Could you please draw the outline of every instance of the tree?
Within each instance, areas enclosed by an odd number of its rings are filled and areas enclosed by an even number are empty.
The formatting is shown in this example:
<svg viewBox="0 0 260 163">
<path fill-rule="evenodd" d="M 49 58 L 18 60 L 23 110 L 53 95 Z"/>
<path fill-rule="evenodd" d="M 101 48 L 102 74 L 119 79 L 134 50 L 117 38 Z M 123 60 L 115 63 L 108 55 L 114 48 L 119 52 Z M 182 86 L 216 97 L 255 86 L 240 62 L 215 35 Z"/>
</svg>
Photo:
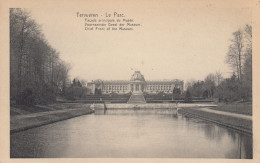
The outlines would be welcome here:
<svg viewBox="0 0 260 163">
<path fill-rule="evenodd" d="M 196 82 L 194 79 L 189 79 L 191 80 L 186 81 L 185 86 L 186 91 L 187 90 L 191 88 Z"/>
<path fill-rule="evenodd" d="M 238 79 L 236 75 L 234 73 L 231 78 L 226 79 L 222 82 L 220 84 L 217 88 L 215 97 L 218 97 L 219 99 L 219 101 L 228 102 L 236 101 L 240 99 L 241 98 L 240 95 L 239 91 L 240 84 Z"/>
<path fill-rule="evenodd" d="M 243 69 L 243 73 L 242 80 L 244 87 L 244 92 L 247 99 L 251 99 L 252 97 L 252 26 L 248 25 L 246 25 L 245 30 L 244 28 L 245 32 L 246 44 L 245 59 Z"/>
<path fill-rule="evenodd" d="M 207 90 L 206 89 L 203 93 L 203 98 L 208 98 L 209 96 L 209 94 Z"/>
<path fill-rule="evenodd" d="M 192 102 L 192 100 L 191 95 L 189 90 L 187 90 L 185 95 L 184 102 L 188 102 L 186 103 Z"/>
<path fill-rule="evenodd" d="M 222 82 L 224 78 L 223 79 L 222 73 L 221 73 L 217 71 L 215 74 L 215 85 L 217 86 Z"/>
<path fill-rule="evenodd" d="M 79 80 L 81 79 L 74 78 L 72 81 L 72 82 L 69 87 L 65 90 L 65 94 L 64 92 L 66 98 L 70 100 L 73 100 L 86 97 L 86 96 L 90 90 L 86 87 L 86 84 L 84 84 L 84 80 Z M 96 94 L 101 94 L 101 90 L 96 88 L 95 91 Z M 82 81 L 83 83 L 83 84 L 81 83 Z"/>
<path fill-rule="evenodd" d="M 205 82 L 203 81 L 198 81 L 192 85 L 193 86 L 188 89 L 192 97 L 202 97 L 203 93 L 204 92 L 206 88 L 205 87 Z"/>
<path fill-rule="evenodd" d="M 10 11 L 10 88 L 11 92 L 10 95 L 11 100 L 15 100 L 17 104 L 24 104 L 43 103 L 55 101 L 55 97 L 61 87 L 61 84 L 68 80 L 68 73 L 69 69 L 66 63 L 62 61 L 59 57 L 59 53 L 55 49 L 50 46 L 48 42 L 45 38 L 39 26 L 34 19 L 31 18 L 30 14 L 27 10 L 21 9 L 16 9 L 12 8 Z"/>
<path fill-rule="evenodd" d="M 27 43 L 29 42 L 33 35 L 37 35 L 39 33 L 38 26 L 35 22 L 34 20 L 30 19 L 30 17 L 29 12 L 19 9 L 12 9 L 11 7 L 10 12 L 10 47 L 11 69 L 11 73 L 14 73 L 11 75 L 11 80 L 13 80 L 12 86 L 14 86 L 13 89 L 16 89 L 16 97 L 17 101 L 15 102 L 20 103 L 22 100 L 18 98 L 21 97 L 22 90 L 23 84 L 22 76 L 24 72 L 24 67 L 25 67 L 24 63 L 27 63 L 29 57 Z M 13 92 L 12 89 L 11 92 Z"/>
<path fill-rule="evenodd" d="M 175 99 L 179 99 L 181 94 L 181 89 L 176 87 L 174 87 L 173 92 L 173 98 Z"/>
<path fill-rule="evenodd" d="M 204 84 L 204 89 L 205 91 L 203 93 L 203 97 L 205 98 L 212 97 L 214 93 L 215 87 L 215 83 L 216 79 L 214 74 L 212 73 L 210 74 L 206 77 L 204 81 L 205 81 Z"/>
<path fill-rule="evenodd" d="M 219 91 L 225 88 L 226 89 L 224 92 L 230 97 L 222 97 L 225 99 L 230 101 L 241 100 L 250 100 L 252 97 L 252 29 L 251 25 L 246 25 L 243 30 L 239 30 L 233 33 L 233 39 L 231 40 L 231 44 L 228 51 L 226 61 L 230 64 L 236 74 L 229 79 L 223 81 L 218 89 L 218 94 L 221 94 L 221 96 L 224 96 L 222 91 Z"/>
<path fill-rule="evenodd" d="M 238 80 L 240 80 L 242 73 L 242 54 L 244 49 L 243 36 L 243 31 L 241 30 L 239 30 L 233 33 L 233 39 L 231 41 L 231 46 L 230 44 L 229 49 L 227 55 L 226 62 L 231 65 L 231 66 L 236 73 L 238 77 Z"/>
</svg>

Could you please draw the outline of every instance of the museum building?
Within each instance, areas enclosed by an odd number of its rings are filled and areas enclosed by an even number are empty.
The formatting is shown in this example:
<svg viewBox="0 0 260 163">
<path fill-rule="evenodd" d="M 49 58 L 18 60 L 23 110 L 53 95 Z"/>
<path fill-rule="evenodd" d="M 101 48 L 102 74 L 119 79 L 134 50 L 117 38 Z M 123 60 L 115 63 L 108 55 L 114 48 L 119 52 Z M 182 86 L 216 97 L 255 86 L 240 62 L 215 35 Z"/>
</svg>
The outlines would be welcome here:
<svg viewBox="0 0 260 163">
<path fill-rule="evenodd" d="M 163 92 L 169 94 L 173 91 L 174 87 L 178 88 L 182 91 L 180 92 L 183 93 L 183 88 L 184 84 L 183 80 L 177 80 L 179 79 L 171 80 L 166 80 L 146 81 L 143 75 L 142 75 L 140 71 L 135 71 L 134 73 L 129 81 L 125 80 L 115 80 L 109 81 L 101 80 L 97 80 L 87 83 L 87 88 L 89 88 L 91 93 L 91 94 L 95 94 L 99 92 L 103 94 L 108 94 L 113 93 L 124 94 L 132 92 L 133 93 L 141 93 L 145 92 L 151 94 L 155 94 L 161 92 Z"/>
</svg>

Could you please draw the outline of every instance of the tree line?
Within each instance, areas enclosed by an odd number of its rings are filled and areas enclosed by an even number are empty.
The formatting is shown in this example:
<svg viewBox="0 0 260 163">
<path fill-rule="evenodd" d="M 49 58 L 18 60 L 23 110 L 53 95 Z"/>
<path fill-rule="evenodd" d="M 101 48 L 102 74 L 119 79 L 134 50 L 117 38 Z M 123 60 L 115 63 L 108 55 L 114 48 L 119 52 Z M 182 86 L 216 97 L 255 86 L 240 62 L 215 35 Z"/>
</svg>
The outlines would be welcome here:
<svg viewBox="0 0 260 163">
<path fill-rule="evenodd" d="M 64 94 L 69 81 L 68 77 L 68 73 L 70 69 L 69 64 L 61 60 L 59 56 L 59 52 L 52 47 L 48 42 L 42 32 L 40 27 L 33 18 L 32 20 L 30 13 L 26 10 L 16 8 L 12 8 L 10 11 L 10 95 L 11 101 L 15 101 L 17 105 L 18 104 L 24 104 L 29 105 L 39 103 L 46 103 L 55 101 L 56 95 L 60 95 Z"/>
<path fill-rule="evenodd" d="M 214 98 L 224 102 L 243 101 L 252 101 L 252 25 L 246 25 L 243 29 L 239 29 L 232 34 L 232 39 L 230 40 L 230 44 L 226 56 L 226 63 L 232 68 L 233 74 L 231 77 L 224 79 L 221 73 L 218 72 L 209 74 L 203 81 L 195 81 L 191 80 L 186 83 L 187 90 L 186 91 L 186 98 L 197 97 L 210 98 Z"/>
<path fill-rule="evenodd" d="M 81 80 L 77 78 L 75 78 L 71 81 L 73 82 L 66 88 L 65 92 L 64 97 L 69 100 L 73 100 L 86 98 L 89 93 L 90 95 L 90 89 L 87 88 L 87 82 L 85 80 Z"/>
</svg>

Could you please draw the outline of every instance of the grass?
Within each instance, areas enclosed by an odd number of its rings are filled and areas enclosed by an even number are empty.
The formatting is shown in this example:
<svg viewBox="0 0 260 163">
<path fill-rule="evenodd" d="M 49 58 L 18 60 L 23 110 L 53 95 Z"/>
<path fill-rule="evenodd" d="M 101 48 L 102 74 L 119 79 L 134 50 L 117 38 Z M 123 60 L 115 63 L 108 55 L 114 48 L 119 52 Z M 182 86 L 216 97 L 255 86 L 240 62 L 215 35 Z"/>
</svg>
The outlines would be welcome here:
<svg viewBox="0 0 260 163">
<path fill-rule="evenodd" d="M 239 130 L 252 134 L 252 122 L 253 121 L 244 119 L 233 117 L 232 117 L 225 115 L 221 115 L 213 113 L 211 113 L 199 110 L 188 108 L 182 108 L 182 109 L 178 111 L 183 114 L 187 114 L 196 117 L 213 122 L 224 126 Z"/>
<path fill-rule="evenodd" d="M 13 133 L 26 130 L 32 128 L 37 127 L 48 124 L 67 119 L 86 114 L 89 114 L 93 112 L 90 108 L 88 104 L 63 103 L 59 103 L 55 104 L 44 105 L 28 106 L 11 106 L 10 128 L 11 133 Z"/>
<path fill-rule="evenodd" d="M 22 115 L 35 113 L 44 112 L 49 112 L 59 110 L 76 109 L 84 107 L 88 107 L 91 106 L 87 104 L 67 103 L 53 103 L 55 104 L 38 105 L 31 106 L 19 105 L 11 105 L 10 110 L 10 114 L 11 116 Z"/>
<path fill-rule="evenodd" d="M 241 114 L 252 115 L 252 103 L 250 102 L 246 102 L 248 103 L 239 103 L 223 104 L 218 104 L 218 106 L 213 108 L 210 109 L 216 110 L 229 112 Z"/>
</svg>

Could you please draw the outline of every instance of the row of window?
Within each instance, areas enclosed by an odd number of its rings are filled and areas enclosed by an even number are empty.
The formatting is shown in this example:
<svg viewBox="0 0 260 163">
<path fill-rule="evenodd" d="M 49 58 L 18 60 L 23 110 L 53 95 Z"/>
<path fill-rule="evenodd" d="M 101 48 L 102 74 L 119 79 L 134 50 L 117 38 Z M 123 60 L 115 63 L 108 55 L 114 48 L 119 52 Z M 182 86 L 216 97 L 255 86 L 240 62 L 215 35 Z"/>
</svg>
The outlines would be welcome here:
<svg viewBox="0 0 260 163">
<path fill-rule="evenodd" d="M 121 93 L 119 92 L 123 93 L 121 92 L 126 93 L 131 91 L 123 90 L 119 91 L 118 89 L 117 91 L 111 90 L 103 90 L 103 92 L 108 93 L 114 92 L 117 93 Z M 151 92 L 154 93 L 152 92 L 157 93 L 162 91 L 156 90 L 147 90 L 147 92 Z M 164 90 L 161 92 L 171 93 L 173 91 L 169 90 Z"/>
<path fill-rule="evenodd" d="M 171 88 L 171 86 L 169 85 L 153 85 L 151 86 L 147 86 L 147 90 L 170 90 Z"/>
<path fill-rule="evenodd" d="M 108 93 L 113 93 L 111 92 L 118 93 L 127 93 L 129 91 L 123 90 L 119 91 L 118 89 L 118 91 L 110 90 L 103 90 L 103 92 Z"/>
<path fill-rule="evenodd" d="M 148 90 L 145 92 L 152 92 L 153 94 L 153 92 L 157 93 L 160 92 L 164 92 L 169 93 L 170 92 L 171 93 L 173 91 L 169 90 Z"/>
<path fill-rule="evenodd" d="M 106 85 L 102 88 L 105 90 L 127 90 L 127 86 L 125 85 Z"/>
<path fill-rule="evenodd" d="M 128 90 L 128 86 L 126 85 L 105 85 L 103 88 L 103 90 Z M 149 85 L 145 88 L 148 90 L 171 90 L 171 85 Z"/>
</svg>

